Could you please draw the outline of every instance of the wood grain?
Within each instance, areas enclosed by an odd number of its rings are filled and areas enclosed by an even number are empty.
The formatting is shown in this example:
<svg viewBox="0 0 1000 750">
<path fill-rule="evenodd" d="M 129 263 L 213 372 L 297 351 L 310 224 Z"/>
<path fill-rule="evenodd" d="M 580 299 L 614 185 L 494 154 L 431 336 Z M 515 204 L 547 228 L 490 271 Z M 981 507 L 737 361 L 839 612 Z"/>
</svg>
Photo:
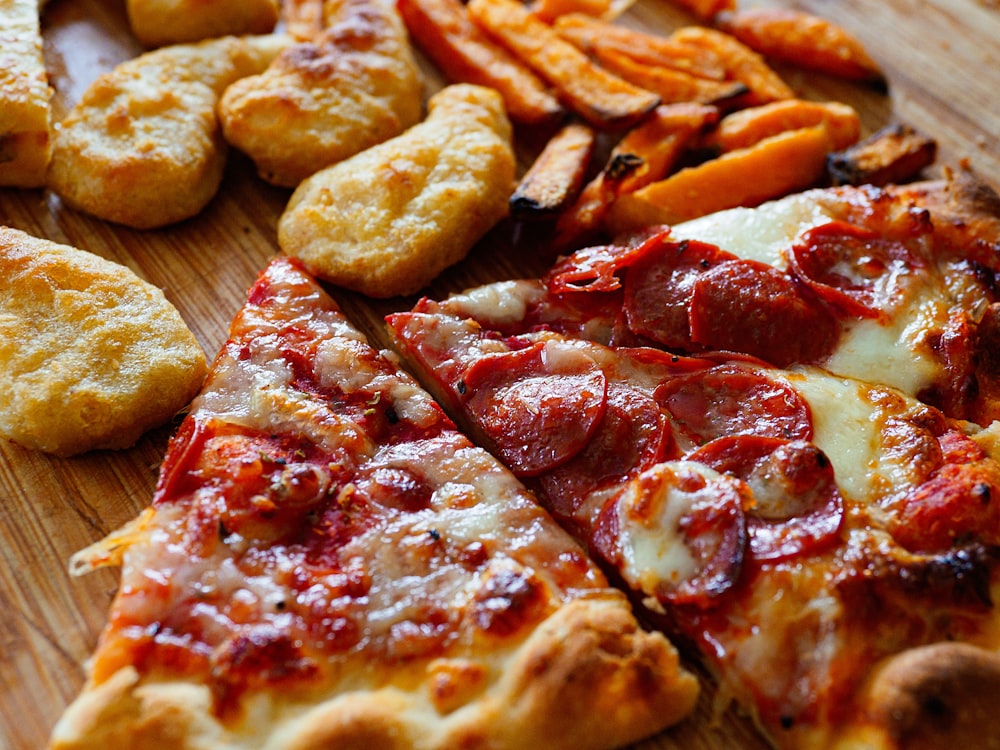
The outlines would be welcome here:
<svg viewBox="0 0 1000 750">
<path fill-rule="evenodd" d="M 43 747 L 55 720 L 83 683 L 83 664 L 95 644 L 118 579 L 108 569 L 77 580 L 66 573 L 68 556 L 132 518 L 149 500 L 172 424 L 146 435 L 133 449 L 61 460 L 0 442 L 0 747 L 15 750 Z M 866 133 L 894 120 L 906 121 L 939 141 L 939 165 L 967 160 L 986 181 L 1000 186 L 1000 12 L 986 0 L 839 0 L 802 0 L 788 3 L 761 2 L 757 5 L 789 5 L 827 17 L 852 31 L 883 66 L 892 85 L 888 97 L 844 82 L 785 68 L 779 69 L 790 85 L 807 98 L 848 101 L 860 111 Z M 178 226 L 140 233 L 74 213 L 45 191 L 0 190 L 0 222 L 56 241 L 75 245 L 126 265 L 161 288 L 182 313 L 210 357 L 222 345 L 228 325 L 258 271 L 278 252 L 274 229 L 289 193 L 259 182 L 246 158 L 233 152 L 220 194 L 201 215 Z M 57 93 L 57 112 L 65 112 L 99 72 L 140 51 L 128 32 L 121 0 L 51 0 L 45 11 L 46 58 Z M 426 291 L 435 297 L 481 282 L 538 274 L 552 261 L 552 254 L 531 230 L 502 224 L 464 262 L 446 272 Z M 752 727 L 732 710 L 716 716 L 709 686 L 693 720 L 640 745 L 644 749 L 766 748 Z M 379 346 L 386 346 L 381 320 L 388 311 L 408 308 L 414 299 L 374 301 L 331 289 L 355 323 Z M 641 28 L 666 31 L 692 20 L 663 0 L 639 0 L 622 22 Z M 517 133 L 522 158 L 529 159 L 535 145 L 530 133 Z M 441 84 L 428 67 L 429 90 Z"/>
</svg>

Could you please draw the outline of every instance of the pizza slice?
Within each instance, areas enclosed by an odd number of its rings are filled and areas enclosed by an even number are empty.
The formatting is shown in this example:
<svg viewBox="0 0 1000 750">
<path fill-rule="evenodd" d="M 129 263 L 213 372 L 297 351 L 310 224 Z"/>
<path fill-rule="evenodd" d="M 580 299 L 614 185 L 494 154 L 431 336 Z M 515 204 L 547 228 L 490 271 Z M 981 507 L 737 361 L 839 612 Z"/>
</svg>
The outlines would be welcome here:
<svg viewBox="0 0 1000 750">
<path fill-rule="evenodd" d="M 781 368 L 796 364 L 817 365 L 837 374 L 894 387 L 943 410 L 948 416 L 988 424 L 1000 415 L 1000 197 L 969 174 L 957 172 L 945 180 L 889 188 L 845 187 L 807 191 L 754 208 L 732 209 L 672 227 L 653 227 L 642 235 L 603 246 L 582 249 L 557 263 L 544 279 L 527 282 L 525 314 L 501 326 L 507 333 L 538 326 L 607 344 L 651 346 L 679 354 L 698 355 L 713 351 L 740 352 Z"/>
<path fill-rule="evenodd" d="M 414 310 L 387 318 L 396 346 L 449 412 L 532 488 L 543 503 L 644 606 L 648 617 L 692 648 L 718 679 L 720 700 L 735 699 L 779 748 L 871 748 L 946 747 L 1000 734 L 1000 617 L 994 605 L 1000 592 L 1000 425 L 984 429 L 953 419 L 896 389 L 801 365 L 780 369 L 753 357 L 712 351 L 689 357 L 652 347 L 596 343 L 618 319 L 595 301 L 591 321 L 582 314 L 557 330 L 534 319 L 547 290 L 529 282 L 503 282 L 440 301 L 422 299 Z M 587 269 L 588 284 L 599 285 L 610 277 Z"/>
<path fill-rule="evenodd" d="M 330 298 L 290 259 L 277 259 L 259 276 L 205 385 L 170 444 L 151 507 L 125 528 L 81 553 L 72 561 L 76 573 L 121 563 L 122 583 L 89 669 L 88 683 L 54 729 L 51 748 L 436 748 L 613 747 L 639 739 L 680 719 L 693 708 L 698 682 L 678 665 L 677 653 L 663 635 L 641 631 L 625 598 L 500 463 L 462 436 L 429 396 L 353 330 Z"/>
</svg>

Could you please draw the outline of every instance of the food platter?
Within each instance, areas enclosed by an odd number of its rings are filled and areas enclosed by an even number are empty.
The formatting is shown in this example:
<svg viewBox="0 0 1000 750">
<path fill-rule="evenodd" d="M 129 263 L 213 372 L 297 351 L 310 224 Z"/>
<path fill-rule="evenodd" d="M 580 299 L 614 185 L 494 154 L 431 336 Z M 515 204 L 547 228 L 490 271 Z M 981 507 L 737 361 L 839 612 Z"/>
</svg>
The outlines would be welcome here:
<svg viewBox="0 0 1000 750">
<path fill-rule="evenodd" d="M 132 449 L 59 459 L 6 443 L 0 444 L 0 733 L 0 748 L 43 747 L 53 722 L 84 681 L 83 664 L 97 638 L 117 582 L 115 572 L 107 569 L 76 580 L 67 574 L 68 557 L 130 519 L 148 503 L 172 424 L 149 433 Z M 853 84 L 785 67 L 778 70 L 802 97 L 846 101 L 859 111 L 866 134 L 894 121 L 904 121 L 938 141 L 938 165 L 968 164 L 990 184 L 1000 184 L 1000 7 L 986 0 L 891 0 L 879 3 L 844 0 L 836 4 L 807 0 L 793 5 L 835 21 L 855 34 L 884 68 L 891 86 L 888 95 Z M 42 190 L 0 189 L 0 222 L 52 240 L 80 247 L 125 265 L 161 288 L 182 314 L 210 358 L 222 344 L 230 320 L 258 271 L 278 252 L 275 227 L 291 191 L 269 186 L 257 178 L 249 160 L 233 151 L 220 193 L 200 215 L 177 226 L 137 232 L 65 209 L 56 197 Z M 129 34 L 123 1 L 53 0 L 46 7 L 42 25 L 57 114 L 65 111 L 99 73 L 142 50 Z M 537 275 L 554 259 L 538 227 L 503 223 L 488 235 L 464 261 L 446 272 L 426 291 L 435 297 L 492 280 Z M 642 743 L 641 748 L 766 747 L 749 723 L 730 710 L 717 716 L 711 688 L 707 689 L 695 716 L 671 731 Z M 379 347 L 387 343 L 381 321 L 386 313 L 411 307 L 414 298 L 375 300 L 331 288 L 349 316 Z M 621 21 L 641 29 L 668 31 L 693 20 L 664 0 L 639 0 Z M 536 133 L 518 131 L 517 142 L 523 169 L 538 149 Z M 425 64 L 428 94 L 443 83 L 434 70 Z"/>
</svg>

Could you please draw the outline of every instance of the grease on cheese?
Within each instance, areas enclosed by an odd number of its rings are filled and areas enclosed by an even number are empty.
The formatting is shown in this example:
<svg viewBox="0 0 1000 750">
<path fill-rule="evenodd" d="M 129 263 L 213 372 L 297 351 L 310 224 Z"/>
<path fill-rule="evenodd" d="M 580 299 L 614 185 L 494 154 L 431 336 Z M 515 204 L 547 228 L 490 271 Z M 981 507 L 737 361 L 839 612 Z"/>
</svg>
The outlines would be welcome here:
<svg viewBox="0 0 1000 750">
<path fill-rule="evenodd" d="M 522 280 L 500 282 L 479 287 L 449 298 L 446 304 L 456 315 L 471 318 L 485 324 L 499 325 L 517 322 L 524 318 L 528 306 L 539 301 L 545 295 L 545 286 L 535 282 Z"/>
<path fill-rule="evenodd" d="M 893 310 L 891 322 L 885 324 L 873 319 L 858 320 L 846 329 L 837 348 L 823 364 L 829 370 L 839 374 L 892 386 L 914 396 L 935 382 L 942 372 L 942 366 L 925 340 L 926 330 L 943 330 L 949 318 L 949 305 L 943 294 L 930 284 L 922 283 L 908 290 L 905 299 Z"/>
<path fill-rule="evenodd" d="M 626 580 L 649 596 L 655 596 L 661 582 L 671 588 L 695 575 L 699 566 L 687 546 L 679 524 L 684 515 L 700 502 L 710 503 L 717 483 L 734 481 L 701 464 L 685 461 L 672 461 L 656 464 L 626 486 L 617 506 L 619 530 L 618 546 L 621 557 L 620 569 Z M 684 488 L 681 478 L 685 475 L 697 475 L 706 481 L 699 483 L 687 483 L 697 488 Z"/>
<path fill-rule="evenodd" d="M 896 409 L 875 408 L 875 397 L 885 390 L 848 378 L 836 377 L 816 368 L 802 368 L 786 374 L 789 382 L 806 401 L 810 408 L 814 431 L 813 441 L 831 461 L 837 485 L 847 498 L 863 503 L 873 503 L 887 488 L 908 486 L 914 481 L 912 468 L 907 458 L 885 450 L 883 434 L 887 418 L 895 414 L 902 417 L 912 402 L 895 393 Z"/>
</svg>

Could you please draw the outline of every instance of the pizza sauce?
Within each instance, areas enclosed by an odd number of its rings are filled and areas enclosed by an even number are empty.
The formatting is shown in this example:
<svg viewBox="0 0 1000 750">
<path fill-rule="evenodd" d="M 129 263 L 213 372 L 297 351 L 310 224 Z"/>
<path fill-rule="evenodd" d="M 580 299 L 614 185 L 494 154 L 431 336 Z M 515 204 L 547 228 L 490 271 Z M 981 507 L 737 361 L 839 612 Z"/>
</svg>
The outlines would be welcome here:
<svg viewBox="0 0 1000 750">
<path fill-rule="evenodd" d="M 362 340 L 323 293 L 290 262 L 276 262 L 258 280 L 213 368 L 211 379 L 170 443 L 151 509 L 127 530 L 75 560 L 78 568 L 122 560 L 123 582 L 94 663 L 98 683 L 128 664 L 144 673 L 184 675 L 211 685 L 219 715 L 238 711 L 240 695 L 258 689 L 299 691 L 328 682 L 345 661 L 360 660 L 375 683 L 388 680 L 394 666 L 425 663 L 481 640 L 493 649 L 522 636 L 567 600 L 607 594 L 607 582 L 581 549 L 554 524 L 506 470 L 466 440 L 427 394 Z"/>
</svg>

